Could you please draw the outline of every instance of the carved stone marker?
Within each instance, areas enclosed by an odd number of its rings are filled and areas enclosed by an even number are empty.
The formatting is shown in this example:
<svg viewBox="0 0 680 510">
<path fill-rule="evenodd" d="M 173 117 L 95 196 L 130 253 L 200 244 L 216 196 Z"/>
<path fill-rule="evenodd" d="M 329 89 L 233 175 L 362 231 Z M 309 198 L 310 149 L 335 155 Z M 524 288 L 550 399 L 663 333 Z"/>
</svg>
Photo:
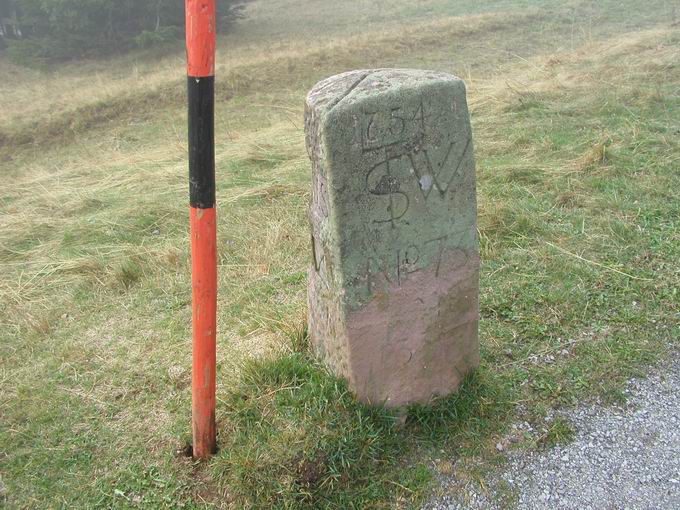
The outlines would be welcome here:
<svg viewBox="0 0 680 510">
<path fill-rule="evenodd" d="M 312 343 L 336 374 L 344 376 L 362 401 L 396 407 L 455 392 L 464 376 L 479 363 L 478 328 L 479 256 L 476 226 L 476 189 L 472 139 L 464 82 L 448 74 L 418 70 L 380 69 L 344 73 L 319 82 L 307 96 L 305 117 L 307 146 L 313 167 L 310 215 L 313 263 L 309 274 L 309 324 Z"/>
</svg>

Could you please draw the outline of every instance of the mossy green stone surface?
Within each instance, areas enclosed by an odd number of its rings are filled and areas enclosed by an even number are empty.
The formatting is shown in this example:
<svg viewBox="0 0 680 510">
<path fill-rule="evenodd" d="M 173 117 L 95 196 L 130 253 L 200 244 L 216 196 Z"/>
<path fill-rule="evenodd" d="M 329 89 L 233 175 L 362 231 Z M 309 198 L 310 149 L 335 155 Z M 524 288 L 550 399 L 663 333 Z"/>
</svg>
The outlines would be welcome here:
<svg viewBox="0 0 680 510">
<path fill-rule="evenodd" d="M 479 260 L 476 227 L 476 192 L 472 137 L 463 81 L 447 74 L 415 70 L 383 69 L 349 72 L 321 81 L 309 94 L 306 107 L 307 145 L 314 169 L 310 218 L 312 227 L 313 265 L 310 271 L 310 331 L 315 345 L 335 371 L 347 377 L 361 399 L 397 407 L 454 391 L 466 373 L 478 363 L 478 280 Z"/>
</svg>

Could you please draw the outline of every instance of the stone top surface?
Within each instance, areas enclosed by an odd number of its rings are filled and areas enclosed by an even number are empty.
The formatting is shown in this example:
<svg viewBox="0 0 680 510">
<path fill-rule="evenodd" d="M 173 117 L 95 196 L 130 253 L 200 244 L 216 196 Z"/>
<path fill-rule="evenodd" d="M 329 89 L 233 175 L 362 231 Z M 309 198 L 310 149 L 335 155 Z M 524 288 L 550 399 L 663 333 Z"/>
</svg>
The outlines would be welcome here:
<svg viewBox="0 0 680 510">
<path fill-rule="evenodd" d="M 398 93 L 402 89 L 410 89 L 424 87 L 431 84 L 446 82 L 455 82 L 464 87 L 463 81 L 452 75 L 441 72 L 410 69 L 370 69 L 350 71 L 330 77 L 316 84 L 307 97 L 307 106 L 319 112 L 327 113 L 339 106 L 346 106 L 383 93 Z"/>
</svg>

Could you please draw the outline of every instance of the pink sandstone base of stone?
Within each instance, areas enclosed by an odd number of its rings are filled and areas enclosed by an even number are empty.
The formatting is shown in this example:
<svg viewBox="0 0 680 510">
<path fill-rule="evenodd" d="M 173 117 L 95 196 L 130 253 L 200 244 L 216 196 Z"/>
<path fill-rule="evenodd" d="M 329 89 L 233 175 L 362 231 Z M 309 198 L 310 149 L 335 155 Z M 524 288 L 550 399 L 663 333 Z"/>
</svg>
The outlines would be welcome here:
<svg viewBox="0 0 680 510">
<path fill-rule="evenodd" d="M 453 250 L 444 254 L 439 266 L 416 271 L 398 285 L 385 282 L 375 287 L 387 289 L 375 295 L 373 300 L 348 316 L 346 326 L 349 370 L 347 371 L 351 386 L 362 401 L 396 408 L 416 402 L 426 402 L 435 397 L 447 395 L 457 390 L 466 374 L 479 365 L 478 318 L 479 255 Z"/>
</svg>

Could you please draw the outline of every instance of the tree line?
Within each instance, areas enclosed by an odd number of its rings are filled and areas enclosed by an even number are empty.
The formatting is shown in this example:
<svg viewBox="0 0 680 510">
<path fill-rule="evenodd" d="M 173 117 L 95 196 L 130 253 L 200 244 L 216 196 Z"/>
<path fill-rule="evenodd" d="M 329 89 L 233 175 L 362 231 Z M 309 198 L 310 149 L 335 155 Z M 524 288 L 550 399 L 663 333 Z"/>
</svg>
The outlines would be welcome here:
<svg viewBox="0 0 680 510">
<path fill-rule="evenodd" d="M 0 49 L 7 49 L 13 59 L 22 63 L 33 61 L 45 62 L 104 55 L 125 51 L 135 47 L 145 47 L 181 38 L 184 30 L 184 0 L 0 0 Z M 242 9 L 247 0 L 218 0 L 218 21 L 223 29 L 242 16 Z"/>
</svg>

